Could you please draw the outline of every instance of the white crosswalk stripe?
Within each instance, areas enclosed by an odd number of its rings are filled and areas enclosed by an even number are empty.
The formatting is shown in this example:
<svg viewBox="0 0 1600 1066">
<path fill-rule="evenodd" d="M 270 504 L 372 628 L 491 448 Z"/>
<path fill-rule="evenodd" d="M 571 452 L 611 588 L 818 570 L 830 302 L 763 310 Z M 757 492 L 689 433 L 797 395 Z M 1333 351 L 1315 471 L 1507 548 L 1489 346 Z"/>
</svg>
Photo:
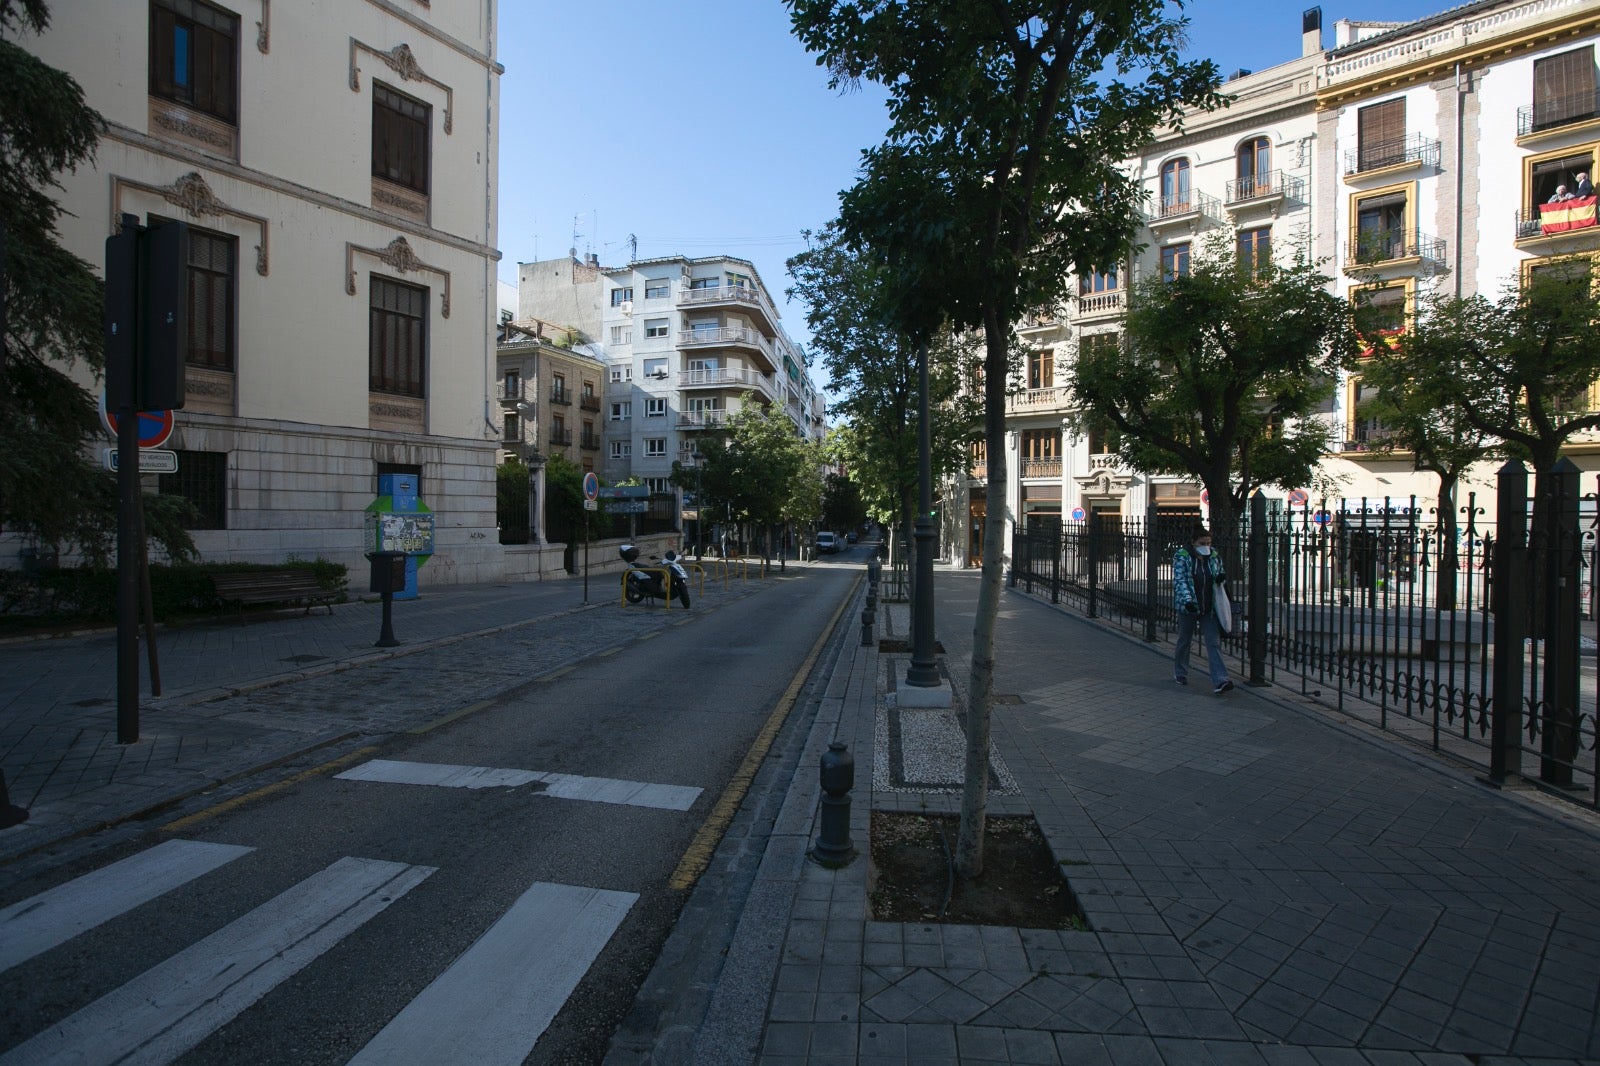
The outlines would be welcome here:
<svg viewBox="0 0 1600 1066">
<path fill-rule="evenodd" d="M 501 787 L 509 788 L 538 783 L 546 785 L 540 796 L 681 811 L 689 810 L 703 790 L 697 787 L 659 784 L 527 770 L 383 760 L 371 760 L 335 776 L 346 780 L 474 789 Z"/>
<path fill-rule="evenodd" d="M 251 847 L 180 840 L 171 840 L 0 910 L 0 973 L 252 851 Z"/>
<path fill-rule="evenodd" d="M 638 896 L 632 893 L 537 882 L 473 945 L 393 1019 L 352 1061 L 350 1066 L 429 1066 L 449 1062 L 514 1066 L 523 1061 L 626 916 Z"/>
<path fill-rule="evenodd" d="M 1 1056 L 2 1065 L 40 1063 L 165 1063 L 185 1053 L 435 872 L 436 868 L 349 857 L 342 859 Z"/>
</svg>

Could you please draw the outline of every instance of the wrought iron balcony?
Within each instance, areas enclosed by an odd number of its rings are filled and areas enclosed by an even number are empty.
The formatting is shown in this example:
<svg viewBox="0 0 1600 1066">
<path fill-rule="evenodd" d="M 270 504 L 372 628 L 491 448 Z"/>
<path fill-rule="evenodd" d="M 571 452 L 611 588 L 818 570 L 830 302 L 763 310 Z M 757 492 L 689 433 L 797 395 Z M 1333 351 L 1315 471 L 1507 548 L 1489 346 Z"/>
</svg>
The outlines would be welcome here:
<svg viewBox="0 0 1600 1066">
<path fill-rule="evenodd" d="M 586 433 L 581 436 L 580 443 L 580 448 L 584 450 L 595 451 L 600 449 L 602 441 L 600 435 L 595 433 Z"/>
<path fill-rule="evenodd" d="M 1214 197 L 1196 190 L 1184 194 L 1163 196 L 1157 202 L 1155 215 L 1146 220 L 1146 224 L 1153 228 L 1188 221 L 1208 220 L 1215 222 L 1221 222 L 1221 202 Z"/>
<path fill-rule="evenodd" d="M 1438 169 L 1441 163 L 1441 146 L 1439 140 L 1426 138 L 1419 134 L 1348 151 L 1345 156 L 1344 175 L 1349 176 L 1409 164 Z"/>
<path fill-rule="evenodd" d="M 579 405 L 581 409 L 585 411 L 598 412 L 601 408 L 601 402 L 599 397 L 593 393 L 589 392 L 580 395 Z"/>
<path fill-rule="evenodd" d="M 1517 137 L 1523 137 L 1594 119 L 1600 118 L 1600 91 L 1583 91 L 1578 93 L 1555 97 L 1518 108 L 1517 115 Z"/>
<path fill-rule="evenodd" d="M 1543 237 L 1558 236 L 1577 231 L 1595 229 L 1597 222 L 1595 197 L 1583 197 L 1551 204 L 1547 203 L 1519 209 L 1515 216 L 1516 240 L 1520 241 Z"/>
<path fill-rule="evenodd" d="M 1345 270 L 1377 266 L 1414 259 L 1443 263 L 1446 249 L 1444 241 L 1416 230 L 1390 229 L 1369 231 L 1359 234 L 1349 242 Z"/>
<path fill-rule="evenodd" d="M 570 446 L 573 442 L 573 435 L 570 430 L 556 429 L 553 428 L 549 434 L 549 443 L 553 446 Z"/>
<path fill-rule="evenodd" d="M 552 386 L 550 394 L 550 402 L 562 406 L 571 406 L 572 402 L 572 394 L 569 390 L 561 386 Z"/>
<path fill-rule="evenodd" d="M 1304 181 L 1300 178 L 1286 174 L 1282 169 L 1278 169 L 1234 179 L 1227 182 L 1225 188 L 1225 200 L 1228 207 L 1233 208 L 1259 201 L 1276 200 L 1287 198 L 1296 199 L 1303 197 Z"/>
</svg>

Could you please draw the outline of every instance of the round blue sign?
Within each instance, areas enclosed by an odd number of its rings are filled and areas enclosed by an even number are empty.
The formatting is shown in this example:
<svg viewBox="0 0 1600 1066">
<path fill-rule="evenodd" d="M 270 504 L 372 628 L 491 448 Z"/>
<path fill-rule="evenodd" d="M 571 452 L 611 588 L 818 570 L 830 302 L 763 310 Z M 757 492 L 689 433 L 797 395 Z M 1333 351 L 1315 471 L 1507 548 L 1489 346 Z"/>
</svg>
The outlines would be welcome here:
<svg viewBox="0 0 1600 1066">
<path fill-rule="evenodd" d="M 1326 524 L 1331 520 L 1331 516 L 1327 510 L 1318 510 L 1311 515 L 1313 522 L 1320 524 Z"/>
<path fill-rule="evenodd" d="M 592 501 L 597 499 L 599 487 L 597 475 L 592 471 L 585 474 L 582 482 L 584 495 L 587 499 Z"/>
<path fill-rule="evenodd" d="M 1071 516 L 1074 521 L 1082 521 L 1085 519 L 1086 515 L 1084 508 L 1080 507 L 1074 507 L 1071 512 Z"/>
</svg>

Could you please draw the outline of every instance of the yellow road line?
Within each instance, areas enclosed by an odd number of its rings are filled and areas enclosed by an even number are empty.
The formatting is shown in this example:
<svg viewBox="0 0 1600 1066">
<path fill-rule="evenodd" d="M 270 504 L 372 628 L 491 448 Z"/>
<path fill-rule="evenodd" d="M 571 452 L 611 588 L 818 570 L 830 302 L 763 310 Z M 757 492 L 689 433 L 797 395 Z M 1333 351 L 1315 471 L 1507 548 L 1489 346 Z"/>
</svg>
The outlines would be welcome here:
<svg viewBox="0 0 1600 1066">
<path fill-rule="evenodd" d="M 254 802 L 267 796 L 287 789 L 304 781 L 365 758 L 379 751 L 379 745 L 365 747 L 252 792 L 166 824 L 160 827 L 161 832 L 178 832 L 198 823 Z"/>
<path fill-rule="evenodd" d="M 749 789 L 760 766 L 797 699 L 799 693 L 849 603 L 860 580 L 858 575 L 775 707 L 744 758 L 688 847 L 668 883 L 670 889 L 685 890 L 691 888 L 708 867 L 715 851 Z"/>
<path fill-rule="evenodd" d="M 484 709 L 495 704 L 497 700 L 486 700 L 469 706 L 413 728 L 406 731 L 410 735 L 422 735 Z"/>
</svg>

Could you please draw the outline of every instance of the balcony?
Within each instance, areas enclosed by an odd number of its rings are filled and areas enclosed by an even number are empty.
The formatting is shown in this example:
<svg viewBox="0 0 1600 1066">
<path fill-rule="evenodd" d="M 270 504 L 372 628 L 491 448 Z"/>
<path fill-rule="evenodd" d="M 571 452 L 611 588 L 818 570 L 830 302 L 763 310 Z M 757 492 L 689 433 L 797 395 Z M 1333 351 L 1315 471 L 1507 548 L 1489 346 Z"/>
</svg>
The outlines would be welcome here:
<svg viewBox="0 0 1600 1066">
<path fill-rule="evenodd" d="M 757 353 L 766 364 L 769 372 L 776 372 L 777 366 L 770 342 L 758 331 L 742 327 L 714 327 L 679 331 L 677 335 L 677 347 L 681 349 L 728 348 Z"/>
<path fill-rule="evenodd" d="M 1074 321 L 1119 315 L 1125 311 L 1126 301 L 1124 290 L 1119 289 L 1078 296 L 1072 317 Z"/>
<path fill-rule="evenodd" d="M 598 451 L 601 447 L 602 443 L 602 439 L 600 435 L 596 433 L 585 433 L 581 435 L 579 445 L 582 450 L 593 451 Z"/>
<path fill-rule="evenodd" d="M 571 431 L 557 428 L 553 428 L 549 434 L 548 442 L 551 446 L 558 447 L 563 447 L 570 446 L 573 442 L 573 435 Z"/>
<path fill-rule="evenodd" d="M 1198 191 L 1192 191 L 1182 196 L 1168 196 L 1160 198 L 1155 216 L 1146 218 L 1145 223 L 1151 230 L 1158 231 L 1187 225 L 1193 230 L 1198 228 L 1204 223 L 1220 223 L 1222 219 L 1222 204 L 1217 198 Z"/>
<path fill-rule="evenodd" d="M 1343 269 L 1347 274 L 1391 267 L 1417 267 L 1424 263 L 1443 264 L 1447 246 L 1444 241 L 1416 230 L 1391 229 L 1369 231 L 1358 235 L 1349 244 Z"/>
<path fill-rule="evenodd" d="M 1519 146 L 1575 132 L 1585 123 L 1600 122 L 1600 92 L 1586 91 L 1541 101 L 1517 109 L 1517 137 Z"/>
<path fill-rule="evenodd" d="M 741 368 L 718 368 L 679 372 L 677 385 L 681 389 L 720 389 L 751 390 L 772 401 L 778 400 L 776 387 L 771 377 L 758 371 Z"/>
<path fill-rule="evenodd" d="M 572 395 L 569 389 L 559 386 L 552 386 L 550 393 L 550 401 L 552 404 L 570 407 L 572 404 Z"/>
<path fill-rule="evenodd" d="M 1062 474 L 1062 461 L 1060 457 L 1025 457 L 1020 460 L 1020 477 L 1025 480 L 1032 479 L 1059 479 Z"/>
<path fill-rule="evenodd" d="M 579 406 L 582 411 L 597 412 L 601 410 L 601 402 L 599 396 L 591 392 L 585 392 L 580 395 Z"/>
<path fill-rule="evenodd" d="M 1515 218 L 1516 242 L 1519 248 L 1536 246 L 1546 239 L 1554 239 L 1583 234 L 1583 230 L 1593 234 L 1597 225 L 1596 211 L 1597 197 L 1590 196 L 1554 203 L 1547 203 L 1517 210 Z"/>
<path fill-rule="evenodd" d="M 778 316 L 759 290 L 753 287 L 736 285 L 721 285 L 708 288 L 689 288 L 678 292 L 677 305 L 680 309 L 709 309 L 719 307 L 731 307 L 759 312 L 765 319 L 768 327 L 775 330 Z"/>
<path fill-rule="evenodd" d="M 1070 402 L 1070 389 L 1066 386 L 1051 386 L 1024 390 L 1007 396 L 1007 413 L 1047 412 L 1065 410 Z"/>
<path fill-rule="evenodd" d="M 1289 175 L 1278 169 L 1234 179 L 1227 182 L 1225 188 L 1225 205 L 1229 213 L 1235 216 L 1253 209 L 1277 208 L 1287 200 L 1300 200 L 1304 198 L 1304 183 L 1302 179 Z"/>
<path fill-rule="evenodd" d="M 1441 146 L 1439 141 L 1425 138 L 1418 133 L 1401 139 L 1372 145 L 1345 153 L 1344 173 L 1345 181 L 1381 173 L 1385 176 L 1411 169 L 1439 169 L 1441 164 Z"/>
<path fill-rule="evenodd" d="M 530 382 L 519 380 L 513 381 L 503 381 L 499 391 L 498 398 L 501 409 L 505 411 L 512 411 L 522 407 L 532 409 L 534 390 Z"/>
<path fill-rule="evenodd" d="M 719 410 L 687 411 L 680 412 L 677 421 L 677 428 L 683 430 L 704 430 L 718 428 L 727 424 L 728 412 Z"/>
</svg>

